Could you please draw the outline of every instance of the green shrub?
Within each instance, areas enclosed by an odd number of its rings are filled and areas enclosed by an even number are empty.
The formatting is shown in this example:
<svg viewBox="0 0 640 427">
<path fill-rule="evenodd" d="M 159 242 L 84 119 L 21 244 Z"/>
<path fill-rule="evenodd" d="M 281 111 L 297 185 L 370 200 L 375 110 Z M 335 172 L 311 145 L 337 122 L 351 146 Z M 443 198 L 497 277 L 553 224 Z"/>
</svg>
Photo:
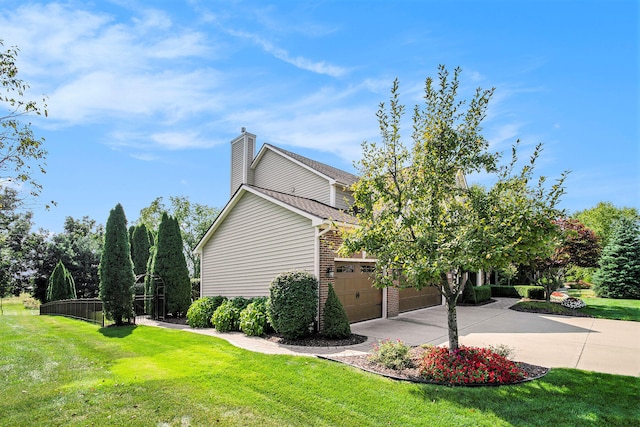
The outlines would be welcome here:
<svg viewBox="0 0 640 427">
<path fill-rule="evenodd" d="M 256 298 L 250 303 L 240 312 L 239 325 L 240 330 L 249 336 L 260 336 L 264 333 L 267 326 L 267 297 L 259 297 L 261 298 Z"/>
<path fill-rule="evenodd" d="M 328 296 L 324 306 L 323 317 L 324 328 L 323 333 L 325 337 L 340 339 L 349 337 L 351 335 L 351 331 L 348 316 L 342 304 L 338 298 L 332 285 L 329 283 Z"/>
<path fill-rule="evenodd" d="M 539 286 L 527 286 L 525 290 L 526 295 L 525 298 L 533 299 L 538 300 L 545 300 L 545 290 L 543 287 Z"/>
<path fill-rule="evenodd" d="M 476 303 L 480 303 L 491 300 L 491 288 L 488 284 L 483 286 L 477 286 L 473 287 L 474 295 L 475 295 Z"/>
<path fill-rule="evenodd" d="M 500 297 L 521 298 L 514 286 L 490 285 L 491 293 L 492 297 Z"/>
<path fill-rule="evenodd" d="M 463 289 L 462 298 L 461 302 L 467 304 L 479 304 L 490 300 L 492 295 L 491 287 L 489 285 L 479 286 L 475 286 L 468 280 Z"/>
<path fill-rule="evenodd" d="M 271 283 L 268 313 L 269 321 L 276 331 L 287 339 L 298 339 L 309 334 L 316 316 L 318 300 L 318 281 L 312 274 L 302 271 L 280 273 Z"/>
<path fill-rule="evenodd" d="M 520 298 L 539 299 L 544 300 L 544 288 L 540 286 L 521 285 L 509 286 L 501 286 L 491 285 L 490 288 L 492 297 L 505 297 Z"/>
<path fill-rule="evenodd" d="M 211 322 L 212 324 L 218 332 L 222 332 L 239 331 L 239 322 L 240 310 L 234 306 L 231 300 L 226 300 L 215 310 L 211 318 Z"/>
<path fill-rule="evenodd" d="M 193 302 L 189 308 L 186 315 L 188 324 L 193 328 L 206 328 L 212 326 L 211 321 L 212 316 L 215 311 L 226 299 L 226 297 L 218 296 L 213 297 L 203 297 Z"/>
<path fill-rule="evenodd" d="M 474 291 L 474 287 L 471 281 L 467 280 L 465 283 L 461 297 L 461 303 L 470 304 L 477 304 L 478 302 L 476 298 L 476 295 Z"/>
<path fill-rule="evenodd" d="M 232 305 L 240 311 L 244 310 L 252 301 L 251 299 L 247 299 L 243 297 L 236 297 L 231 299 Z"/>
<path fill-rule="evenodd" d="M 374 347 L 371 354 L 368 358 L 369 361 L 380 364 L 390 369 L 399 370 L 409 367 L 411 364 L 408 354 L 410 347 L 400 340 L 392 341 L 390 339 L 386 341 L 380 341 Z"/>
</svg>

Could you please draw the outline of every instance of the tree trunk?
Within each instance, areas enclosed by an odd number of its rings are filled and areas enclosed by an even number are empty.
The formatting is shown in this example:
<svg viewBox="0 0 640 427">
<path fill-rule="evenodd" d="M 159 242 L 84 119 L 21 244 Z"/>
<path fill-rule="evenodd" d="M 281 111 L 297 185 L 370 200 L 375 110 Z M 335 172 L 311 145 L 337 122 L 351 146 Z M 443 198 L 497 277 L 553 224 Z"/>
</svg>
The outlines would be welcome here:
<svg viewBox="0 0 640 427">
<path fill-rule="evenodd" d="M 456 307 L 460 291 L 457 275 L 450 278 L 446 274 L 442 274 L 441 278 L 447 313 L 447 319 L 449 343 L 449 352 L 452 352 L 458 349 L 459 345 Z"/>
<path fill-rule="evenodd" d="M 448 326 L 449 348 L 449 353 L 453 352 L 459 348 L 459 342 L 457 320 L 457 313 L 456 309 L 457 301 L 457 297 L 452 300 L 448 297 L 446 298 L 447 320 Z"/>
</svg>

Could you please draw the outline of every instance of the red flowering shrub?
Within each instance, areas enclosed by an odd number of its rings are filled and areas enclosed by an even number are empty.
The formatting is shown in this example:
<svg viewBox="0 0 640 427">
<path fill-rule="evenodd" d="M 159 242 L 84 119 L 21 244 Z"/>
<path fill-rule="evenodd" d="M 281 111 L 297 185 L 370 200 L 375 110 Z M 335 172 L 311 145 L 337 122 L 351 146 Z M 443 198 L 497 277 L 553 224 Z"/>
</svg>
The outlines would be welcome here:
<svg viewBox="0 0 640 427">
<path fill-rule="evenodd" d="M 516 382 L 525 378 L 525 372 L 513 362 L 489 349 L 472 347 L 461 347 L 450 355 L 448 348 L 436 347 L 426 349 L 420 367 L 420 374 L 427 380 L 440 383 L 459 384 L 507 384 Z"/>
</svg>

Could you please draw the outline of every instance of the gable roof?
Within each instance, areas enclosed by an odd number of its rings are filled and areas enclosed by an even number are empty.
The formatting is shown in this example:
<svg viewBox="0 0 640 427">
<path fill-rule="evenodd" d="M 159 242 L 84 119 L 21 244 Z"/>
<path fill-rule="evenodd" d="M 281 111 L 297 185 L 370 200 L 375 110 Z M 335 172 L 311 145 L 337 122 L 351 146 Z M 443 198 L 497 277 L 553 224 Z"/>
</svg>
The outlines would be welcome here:
<svg viewBox="0 0 640 427">
<path fill-rule="evenodd" d="M 360 179 L 355 175 L 334 167 L 314 160 L 270 144 L 263 144 L 263 145 L 256 157 L 252 163 L 251 167 L 255 167 L 256 164 L 264 154 L 265 150 L 271 150 L 283 156 L 287 157 L 291 160 L 301 165 L 307 169 L 328 179 L 349 187 Z"/>
<path fill-rule="evenodd" d="M 269 197 L 279 201 L 293 208 L 300 210 L 320 219 L 325 220 L 348 224 L 357 224 L 356 218 L 349 214 L 339 209 L 312 199 L 300 197 L 255 186 L 247 186 Z"/>
<path fill-rule="evenodd" d="M 241 198 L 243 194 L 248 192 L 258 196 L 284 208 L 296 213 L 311 220 L 313 226 L 318 226 L 322 224 L 327 224 L 336 223 L 344 225 L 355 225 L 357 222 L 356 218 L 341 210 L 311 199 L 295 196 L 246 184 L 242 184 L 237 190 L 210 227 L 205 234 L 200 240 L 193 251 L 195 253 L 201 253 L 204 246 Z"/>
</svg>

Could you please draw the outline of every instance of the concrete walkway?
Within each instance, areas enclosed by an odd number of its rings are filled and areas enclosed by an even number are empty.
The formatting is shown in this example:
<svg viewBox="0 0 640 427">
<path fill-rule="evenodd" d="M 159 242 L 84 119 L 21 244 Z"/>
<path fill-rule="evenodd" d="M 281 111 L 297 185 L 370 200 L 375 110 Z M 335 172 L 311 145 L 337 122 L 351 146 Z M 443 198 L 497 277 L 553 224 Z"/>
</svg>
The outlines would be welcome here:
<svg viewBox="0 0 640 427">
<path fill-rule="evenodd" d="M 635 376 L 640 376 L 640 322 L 634 322 L 516 312 L 507 308 L 518 301 L 508 298 L 497 298 L 496 302 L 478 307 L 457 307 L 460 345 L 473 346 L 506 345 L 515 350 L 514 359 L 520 361 L 547 367 L 566 367 L 608 373 Z M 391 319 L 379 319 L 351 324 L 352 333 L 368 336 L 367 343 L 347 347 L 307 347 L 280 345 L 260 338 L 248 337 L 241 333 L 218 333 L 212 329 L 192 329 L 187 326 L 163 323 L 146 320 L 137 323 L 186 330 L 197 333 L 219 337 L 236 346 L 256 352 L 307 356 L 324 355 L 346 355 L 367 353 L 378 340 L 399 339 L 410 345 L 428 344 L 445 345 L 449 342 L 445 306 L 439 306 L 406 313 Z"/>
</svg>

